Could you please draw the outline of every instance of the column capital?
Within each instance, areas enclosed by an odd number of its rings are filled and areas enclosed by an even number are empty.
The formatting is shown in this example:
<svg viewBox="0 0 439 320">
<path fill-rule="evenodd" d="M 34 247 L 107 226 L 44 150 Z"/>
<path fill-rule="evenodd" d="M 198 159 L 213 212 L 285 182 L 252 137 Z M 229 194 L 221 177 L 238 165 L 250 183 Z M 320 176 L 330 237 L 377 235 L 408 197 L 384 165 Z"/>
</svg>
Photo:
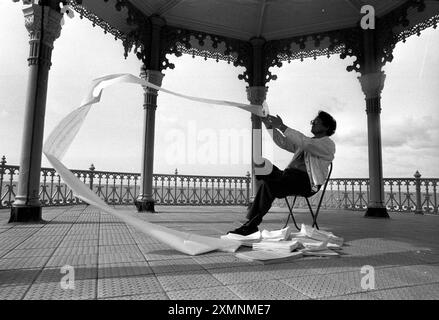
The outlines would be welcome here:
<svg viewBox="0 0 439 320">
<path fill-rule="evenodd" d="M 141 68 L 140 75 L 141 78 L 146 80 L 149 82 L 158 86 L 161 86 L 164 75 L 164 74 L 159 71 L 155 70 L 146 70 L 143 65 Z M 146 87 L 143 88 L 146 89 Z"/>
<path fill-rule="evenodd" d="M 25 20 L 25 26 L 28 31 L 30 35 L 31 40 L 38 41 L 42 41 L 43 43 L 53 49 L 53 44 L 56 39 L 60 36 L 61 28 L 61 21 L 63 14 L 55 10 L 48 6 L 43 6 L 34 4 L 24 6 L 23 11 L 24 16 Z M 43 31 L 43 39 L 41 39 L 41 31 Z"/>
<path fill-rule="evenodd" d="M 251 104 L 255 104 L 260 105 L 266 100 L 266 96 L 268 89 L 268 87 L 262 86 L 252 86 L 246 88 L 247 94 L 247 99 L 249 100 Z"/>
<path fill-rule="evenodd" d="M 144 109 L 150 109 L 155 111 L 157 107 L 157 101 L 158 91 L 150 87 L 142 86 L 144 90 Z M 159 71 L 155 70 L 146 70 L 144 66 L 141 67 L 140 77 L 153 84 L 159 86 L 161 86 L 164 74 Z"/>
<path fill-rule="evenodd" d="M 51 65 L 51 56 L 54 42 L 60 35 L 62 14 L 48 6 L 44 6 L 33 4 L 24 6 L 23 11 L 25 22 L 25 26 L 29 33 L 30 54 L 29 55 L 28 62 L 29 66 L 41 64 L 49 69 Z"/>
<path fill-rule="evenodd" d="M 360 82 L 363 91 L 367 99 L 375 98 L 379 98 L 381 94 L 382 90 L 384 86 L 384 83 L 386 76 L 383 70 L 381 72 L 365 74 L 357 78 Z"/>
<path fill-rule="evenodd" d="M 150 17 L 151 24 L 156 27 L 158 27 L 160 28 L 166 25 L 166 20 L 162 17 L 155 15 L 154 15 Z"/>
<path fill-rule="evenodd" d="M 266 40 L 264 38 L 260 37 L 254 37 L 249 40 L 253 47 L 261 48 L 266 42 Z"/>
</svg>

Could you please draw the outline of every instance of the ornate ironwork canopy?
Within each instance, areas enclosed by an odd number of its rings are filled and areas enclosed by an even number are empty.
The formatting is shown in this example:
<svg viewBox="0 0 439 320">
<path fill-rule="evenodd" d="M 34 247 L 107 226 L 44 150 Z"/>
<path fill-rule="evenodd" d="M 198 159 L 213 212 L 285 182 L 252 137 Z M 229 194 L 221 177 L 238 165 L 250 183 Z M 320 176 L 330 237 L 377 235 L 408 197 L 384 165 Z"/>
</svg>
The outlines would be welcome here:
<svg viewBox="0 0 439 320">
<path fill-rule="evenodd" d="M 155 19 L 160 18 L 163 25 L 160 29 L 159 69 L 174 68 L 173 64 L 168 61 L 166 54 L 179 56 L 183 53 L 232 62 L 235 66 L 243 66 L 247 70 L 239 77 L 252 85 L 263 85 L 277 77 L 268 70 L 274 66 L 281 66 L 284 61 L 337 54 L 342 58 L 355 55 L 356 61 L 346 70 L 364 72 L 363 41 L 366 30 L 361 29 L 360 22 L 363 15 L 360 10 L 366 3 L 361 0 L 186 0 L 72 0 L 71 4 L 77 12 L 124 42 L 126 56 L 133 49 L 148 69 L 152 31 Z M 431 26 L 436 28 L 439 20 L 439 0 L 373 0 L 366 2 L 375 9 L 376 25 L 372 37 L 374 44 L 377 63 L 380 67 L 393 59 L 392 52 L 396 43 Z M 254 67 L 256 60 L 259 68 Z"/>
<path fill-rule="evenodd" d="M 397 42 L 402 41 L 414 34 L 420 35 L 421 31 L 432 26 L 436 29 L 439 19 L 439 0 L 370 0 L 366 3 L 362 0 L 40 0 L 40 4 L 48 5 L 59 11 L 60 3 L 71 4 L 81 17 L 87 18 L 107 32 L 122 40 L 125 48 L 125 58 L 132 49 L 147 69 L 159 71 L 176 67 L 166 58 L 169 53 L 180 57 L 183 53 L 230 62 L 246 70 L 238 77 L 244 80 L 251 86 L 265 86 L 268 81 L 278 78 L 268 70 L 273 66 L 281 67 L 283 62 L 298 59 L 302 61 L 306 58 L 339 54 L 342 59 L 348 56 L 355 57 L 355 61 L 347 67 L 347 71 L 356 71 L 362 74 L 380 72 L 383 65 L 393 59 L 393 50 Z M 365 18 L 371 19 L 370 13 L 374 19 L 373 26 L 362 24 Z M 24 4 L 30 0 L 23 0 Z"/>
</svg>

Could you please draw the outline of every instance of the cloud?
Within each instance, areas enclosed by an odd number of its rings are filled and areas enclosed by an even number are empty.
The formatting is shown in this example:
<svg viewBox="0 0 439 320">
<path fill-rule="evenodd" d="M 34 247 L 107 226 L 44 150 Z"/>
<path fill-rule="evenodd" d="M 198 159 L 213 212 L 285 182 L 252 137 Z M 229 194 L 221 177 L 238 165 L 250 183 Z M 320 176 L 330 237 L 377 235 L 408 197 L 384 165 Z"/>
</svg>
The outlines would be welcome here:
<svg viewBox="0 0 439 320">
<path fill-rule="evenodd" d="M 437 126 L 439 120 L 434 117 L 423 117 L 417 118 L 411 117 L 407 117 L 390 123 L 382 123 L 381 127 L 382 145 L 383 149 L 390 151 L 397 151 L 402 148 L 408 151 L 412 150 L 429 150 L 436 154 L 439 147 L 439 127 Z M 353 128 L 342 132 L 337 133 L 334 139 L 337 144 L 349 146 L 364 147 L 368 145 L 368 132 L 359 128 Z"/>
<path fill-rule="evenodd" d="M 330 113 L 339 113 L 345 110 L 345 108 L 347 105 L 347 103 L 337 97 L 333 96 L 334 97 L 330 97 L 327 101 L 319 103 L 320 109 L 326 111 Z"/>
<path fill-rule="evenodd" d="M 353 129 L 351 129 L 347 131 L 338 133 L 334 136 L 334 141 L 335 141 L 337 145 L 341 145 L 357 147 L 365 147 L 368 145 L 367 132 L 361 130 L 357 128 Z"/>
<path fill-rule="evenodd" d="M 393 148 L 408 147 L 415 150 L 424 149 L 437 149 L 439 146 L 439 129 L 437 125 L 439 120 L 434 117 L 429 117 L 425 116 L 419 118 L 407 117 L 396 122 L 383 125 L 382 130 L 382 143 L 384 148 Z"/>
<path fill-rule="evenodd" d="M 8 112 L 5 110 L 1 110 L 0 113 L 0 119 L 3 119 L 8 117 L 9 116 L 9 112 Z"/>
</svg>

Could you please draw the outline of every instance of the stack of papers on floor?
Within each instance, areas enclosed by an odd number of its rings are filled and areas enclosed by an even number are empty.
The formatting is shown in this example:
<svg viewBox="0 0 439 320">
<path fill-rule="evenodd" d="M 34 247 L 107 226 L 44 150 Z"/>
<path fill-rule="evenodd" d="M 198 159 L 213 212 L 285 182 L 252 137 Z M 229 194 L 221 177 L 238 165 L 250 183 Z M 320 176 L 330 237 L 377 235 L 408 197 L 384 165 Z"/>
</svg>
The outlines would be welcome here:
<svg viewBox="0 0 439 320">
<path fill-rule="evenodd" d="M 241 242 L 242 245 L 251 247 L 253 243 L 258 242 L 261 240 L 261 233 L 262 232 L 258 231 L 254 233 L 246 236 L 241 235 L 232 233 L 228 233 L 227 235 L 222 235 L 221 238 L 222 239 L 232 240 Z"/>
<path fill-rule="evenodd" d="M 305 256 L 318 256 L 322 257 L 333 256 L 339 256 L 339 253 L 329 249 L 327 249 L 316 251 L 306 249 L 302 249 L 298 251 L 300 252 Z"/>
<path fill-rule="evenodd" d="M 294 238 L 290 240 L 298 243 L 300 247 L 310 251 L 315 251 L 326 250 L 327 248 L 327 241 L 320 241 L 312 239 L 306 238 Z"/>
<path fill-rule="evenodd" d="M 289 238 L 291 231 L 289 226 L 286 227 L 286 228 L 279 230 L 272 231 L 264 230 L 262 231 L 261 235 L 263 240 L 268 241 L 279 241 L 286 240 Z"/>
<path fill-rule="evenodd" d="M 281 253 L 289 253 L 296 249 L 298 245 L 298 241 L 277 241 L 277 242 L 261 240 L 263 241 L 256 243 L 255 242 L 252 246 L 254 250 L 271 251 L 275 251 Z"/>
<path fill-rule="evenodd" d="M 250 246 L 254 249 L 248 252 L 237 253 L 236 256 L 243 259 L 252 260 L 268 261 L 289 258 L 297 258 L 303 256 L 319 256 L 323 257 L 332 256 L 340 256 L 335 250 L 340 250 L 343 244 L 344 239 L 336 236 L 330 232 L 319 230 L 303 224 L 302 225 L 300 232 L 294 233 L 290 231 L 289 227 L 279 230 L 270 231 L 266 230 L 247 236 L 243 236 L 235 234 L 229 234 L 220 238 L 239 241 L 244 245 Z"/>
<path fill-rule="evenodd" d="M 274 251 L 249 251 L 247 252 L 238 253 L 237 252 L 236 257 L 252 261 L 270 261 L 282 259 L 291 259 L 303 257 L 301 252 L 295 252 L 285 253 Z"/>
<path fill-rule="evenodd" d="M 325 231 L 319 230 L 315 228 L 302 224 L 301 229 L 299 233 L 291 233 L 290 237 L 294 238 L 299 237 L 308 238 L 321 241 L 326 241 L 327 239 L 328 245 L 332 246 L 333 248 L 340 247 L 343 245 L 344 239 L 340 237 L 335 236 L 333 233 Z"/>
</svg>

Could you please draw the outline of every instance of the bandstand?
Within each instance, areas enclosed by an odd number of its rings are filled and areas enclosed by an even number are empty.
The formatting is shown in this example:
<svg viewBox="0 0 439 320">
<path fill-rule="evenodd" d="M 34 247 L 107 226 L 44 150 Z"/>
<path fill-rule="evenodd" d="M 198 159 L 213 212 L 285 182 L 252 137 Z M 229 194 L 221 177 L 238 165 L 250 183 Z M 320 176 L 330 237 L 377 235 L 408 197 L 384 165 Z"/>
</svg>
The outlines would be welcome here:
<svg viewBox="0 0 439 320">
<path fill-rule="evenodd" d="M 393 60 L 392 51 L 397 43 L 432 26 L 436 28 L 439 20 L 439 0 L 372 0 L 367 2 L 360 0 L 194 0 L 86 0 L 79 1 L 42 0 L 38 1 L 22 1 L 26 27 L 30 37 L 29 71 L 26 103 L 25 122 L 22 145 L 18 191 L 11 212 L 11 221 L 41 221 L 41 205 L 39 197 L 41 161 L 47 88 L 52 52 L 55 40 L 62 34 L 61 20 L 66 10 L 66 5 L 70 5 L 80 16 L 90 20 L 124 45 L 126 55 L 135 54 L 141 63 L 140 75 L 153 84 L 163 85 L 163 70 L 178 67 L 168 61 L 167 54 L 179 56 L 185 54 L 223 61 L 245 68 L 239 79 L 247 83 L 247 96 L 250 103 L 261 104 L 266 99 L 269 81 L 283 81 L 270 71 L 270 67 L 281 67 L 283 63 L 296 59 L 302 60 L 322 56 L 338 55 L 342 58 L 355 57 L 353 64 L 347 67 L 347 72 L 356 72 L 365 96 L 366 116 L 368 132 L 368 151 L 370 194 L 366 217 L 388 217 L 384 201 L 380 115 L 381 111 L 380 96 L 385 84 L 385 74 L 382 67 Z M 143 156 L 141 170 L 142 181 L 141 192 L 136 203 L 138 211 L 154 212 L 153 186 L 154 132 L 158 92 L 152 88 L 144 87 L 144 109 Z M 251 116 L 252 129 L 261 129 L 261 123 L 258 117 Z M 262 140 L 253 138 L 252 149 L 261 150 Z M 257 189 L 256 180 L 252 179 L 253 191 Z"/>
</svg>

